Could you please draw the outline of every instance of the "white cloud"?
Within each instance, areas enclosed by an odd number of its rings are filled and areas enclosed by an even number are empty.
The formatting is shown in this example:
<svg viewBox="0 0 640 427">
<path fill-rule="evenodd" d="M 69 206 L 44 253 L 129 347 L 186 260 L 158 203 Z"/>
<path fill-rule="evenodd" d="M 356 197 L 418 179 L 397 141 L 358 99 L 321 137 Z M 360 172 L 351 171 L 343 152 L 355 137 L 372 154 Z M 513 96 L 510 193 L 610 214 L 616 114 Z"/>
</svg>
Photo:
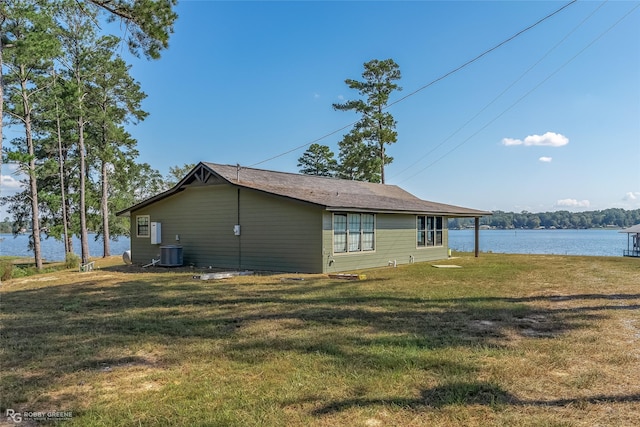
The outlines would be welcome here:
<svg viewBox="0 0 640 427">
<path fill-rule="evenodd" d="M 321 97 L 321 95 L 317 93 L 314 93 L 313 95 L 314 99 L 317 99 Z"/>
<path fill-rule="evenodd" d="M 502 144 L 506 146 L 521 145 L 523 142 L 521 140 L 509 138 L 505 138 L 502 140 Z"/>
<path fill-rule="evenodd" d="M 623 198 L 624 201 L 634 201 L 640 197 L 640 192 L 627 192 Z"/>
<path fill-rule="evenodd" d="M 548 132 L 542 135 L 529 135 L 523 140 L 511 138 L 504 138 L 501 143 L 506 146 L 524 145 L 525 146 L 537 146 L 560 147 L 569 144 L 569 139 L 564 135 L 552 132 Z"/>
<path fill-rule="evenodd" d="M 18 172 L 18 165 L 9 163 L 10 164 L 2 164 L 2 174 L 0 177 L 0 196 L 11 196 L 21 191 L 25 188 L 20 181 L 25 178 L 24 174 Z M 4 218 L 5 211 L 1 206 L 0 209 L 0 213 Z"/>
<path fill-rule="evenodd" d="M 535 135 L 527 136 L 524 141 L 524 145 L 545 146 L 558 147 L 566 145 L 569 141 L 567 137 L 563 135 L 556 133 L 548 132 L 543 135 Z"/>
<path fill-rule="evenodd" d="M 572 199 L 568 198 L 566 199 L 562 199 L 557 201 L 555 205 L 559 207 L 570 207 L 574 208 L 583 207 L 589 207 L 590 205 L 590 201 L 588 200 L 582 200 L 580 201 L 576 199 Z"/>
<path fill-rule="evenodd" d="M 544 156 L 539 158 L 539 161 L 549 163 L 552 161 L 552 157 L 548 157 Z"/>
<path fill-rule="evenodd" d="M 22 189 L 22 184 L 20 181 L 9 175 L 2 175 L 0 178 L 0 187 L 2 187 L 2 192 L 4 196 L 8 192 L 13 193 L 18 191 Z"/>
<path fill-rule="evenodd" d="M 345 99 L 343 95 L 338 95 L 337 99 L 338 98 L 341 102 L 342 101 Z"/>
</svg>

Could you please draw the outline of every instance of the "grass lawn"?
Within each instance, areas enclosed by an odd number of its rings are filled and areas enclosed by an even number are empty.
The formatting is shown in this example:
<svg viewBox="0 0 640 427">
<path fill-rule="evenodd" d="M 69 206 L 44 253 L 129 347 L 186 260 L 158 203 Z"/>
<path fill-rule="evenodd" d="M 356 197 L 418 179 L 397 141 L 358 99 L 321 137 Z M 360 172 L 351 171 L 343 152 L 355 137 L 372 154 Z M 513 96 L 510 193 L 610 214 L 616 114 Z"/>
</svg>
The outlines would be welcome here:
<svg viewBox="0 0 640 427">
<path fill-rule="evenodd" d="M 367 280 L 349 281 L 318 275 L 282 275 L 242 276 L 216 281 L 193 279 L 199 272 L 153 269 L 143 272 L 128 271 L 117 258 L 99 262 L 100 268 L 91 272 L 63 271 L 5 281 L 0 288 L 0 411 L 72 411 L 73 416 L 65 425 L 90 426 L 176 425 L 205 426 L 550 426 L 635 425 L 640 419 L 640 259 L 625 258 L 481 254 L 479 259 L 462 253 L 461 257 L 436 264 L 456 264 L 463 268 L 435 268 L 426 263 L 364 271 Z"/>
</svg>

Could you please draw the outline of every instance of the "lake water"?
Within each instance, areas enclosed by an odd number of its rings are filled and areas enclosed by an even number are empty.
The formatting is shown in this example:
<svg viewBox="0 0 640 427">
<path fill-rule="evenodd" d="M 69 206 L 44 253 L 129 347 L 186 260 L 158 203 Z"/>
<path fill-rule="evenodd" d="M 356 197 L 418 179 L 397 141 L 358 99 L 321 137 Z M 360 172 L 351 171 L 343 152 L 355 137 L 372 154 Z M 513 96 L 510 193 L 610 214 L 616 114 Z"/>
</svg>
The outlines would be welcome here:
<svg viewBox="0 0 640 427">
<path fill-rule="evenodd" d="M 627 249 L 627 235 L 616 229 L 594 229 L 590 230 L 480 230 L 480 250 L 484 252 L 532 254 L 585 255 L 598 256 L 622 256 L 623 249 Z M 0 234 L 0 255 L 8 255 L 30 257 L 34 256 L 28 249 L 28 235 L 20 235 L 15 238 L 10 234 Z M 474 250 L 474 230 L 449 230 L 449 248 L 470 253 Z M 42 247 L 43 257 L 49 261 L 57 261 L 64 260 L 64 248 L 63 243 L 50 238 L 42 240 Z M 129 238 L 120 238 L 117 242 L 111 241 L 111 254 L 120 255 L 131 247 Z M 102 256 L 102 242 L 94 240 L 95 235 L 89 235 L 90 256 L 97 257 Z M 74 248 L 79 254 L 80 242 L 76 237 L 74 241 Z"/>
<path fill-rule="evenodd" d="M 559 230 L 544 230 L 480 230 L 480 250 L 484 252 L 530 254 L 586 255 L 591 256 L 622 256 L 623 250 L 627 249 L 627 234 L 620 233 L 618 229 Z M 474 250 L 474 230 L 449 230 L 449 248 L 470 253 Z"/>
<path fill-rule="evenodd" d="M 28 249 L 29 236 L 25 234 L 21 234 L 15 237 L 11 234 L 0 234 L 0 256 L 5 256 L 9 255 L 14 256 L 29 257 L 33 257 L 33 252 Z M 65 259 L 64 247 L 63 243 L 52 238 L 46 239 L 43 238 L 41 242 L 42 254 L 43 258 L 48 261 L 61 261 Z M 129 238 L 119 238 L 118 241 L 111 241 L 110 247 L 112 255 L 121 255 L 125 251 L 130 249 L 130 242 Z M 101 257 L 103 253 L 103 244 L 101 240 L 95 241 L 95 235 L 89 234 L 89 249 L 91 257 Z M 80 240 L 74 237 L 73 242 L 75 252 L 80 255 Z"/>
</svg>

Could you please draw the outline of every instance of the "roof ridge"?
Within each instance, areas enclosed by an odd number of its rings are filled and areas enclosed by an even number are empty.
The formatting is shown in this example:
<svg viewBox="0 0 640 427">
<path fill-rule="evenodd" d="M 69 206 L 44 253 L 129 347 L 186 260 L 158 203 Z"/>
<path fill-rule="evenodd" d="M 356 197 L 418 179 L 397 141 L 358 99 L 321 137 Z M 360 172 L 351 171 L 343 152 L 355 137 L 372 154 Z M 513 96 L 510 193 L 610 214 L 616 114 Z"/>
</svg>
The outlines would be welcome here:
<svg viewBox="0 0 640 427">
<path fill-rule="evenodd" d="M 234 168 L 240 168 L 240 171 L 244 169 L 263 172 L 271 174 L 282 174 L 300 177 L 307 179 L 323 179 L 337 181 L 360 183 L 368 185 L 377 185 L 400 188 L 397 184 L 386 184 L 373 182 L 342 178 L 334 176 L 328 176 L 304 174 L 300 173 L 284 171 L 277 171 L 268 169 L 256 168 L 247 166 L 243 166 L 238 164 L 234 165 L 209 162 L 201 162 L 206 165 L 227 167 Z"/>
<path fill-rule="evenodd" d="M 229 165 L 207 162 L 199 162 L 175 187 L 118 213 L 122 214 L 143 207 L 188 188 L 188 181 L 195 179 L 202 184 L 207 183 L 215 185 L 217 183 L 209 181 L 211 177 L 210 173 L 202 174 L 200 168 L 205 168 L 219 179 L 218 184 L 224 182 L 233 186 L 246 188 L 289 199 L 321 206 L 328 210 L 340 209 L 345 210 L 349 209 L 386 212 L 423 213 L 454 216 L 479 216 L 489 214 L 489 212 L 426 200 L 420 198 L 399 186 L 394 184 L 385 184 L 339 178 L 278 171 L 233 165 Z M 244 168 L 245 174 L 240 173 Z"/>
</svg>

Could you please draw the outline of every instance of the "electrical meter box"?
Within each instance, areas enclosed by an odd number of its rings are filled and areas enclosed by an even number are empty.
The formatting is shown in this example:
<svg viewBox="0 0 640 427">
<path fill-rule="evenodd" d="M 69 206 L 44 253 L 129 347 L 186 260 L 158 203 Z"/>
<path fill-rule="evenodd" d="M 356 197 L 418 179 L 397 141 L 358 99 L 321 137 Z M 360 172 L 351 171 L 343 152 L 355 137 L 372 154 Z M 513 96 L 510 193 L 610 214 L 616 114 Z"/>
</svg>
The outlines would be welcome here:
<svg viewBox="0 0 640 427">
<path fill-rule="evenodd" d="M 150 224 L 151 238 L 151 244 L 161 244 L 161 223 L 157 222 L 151 222 Z"/>
</svg>

